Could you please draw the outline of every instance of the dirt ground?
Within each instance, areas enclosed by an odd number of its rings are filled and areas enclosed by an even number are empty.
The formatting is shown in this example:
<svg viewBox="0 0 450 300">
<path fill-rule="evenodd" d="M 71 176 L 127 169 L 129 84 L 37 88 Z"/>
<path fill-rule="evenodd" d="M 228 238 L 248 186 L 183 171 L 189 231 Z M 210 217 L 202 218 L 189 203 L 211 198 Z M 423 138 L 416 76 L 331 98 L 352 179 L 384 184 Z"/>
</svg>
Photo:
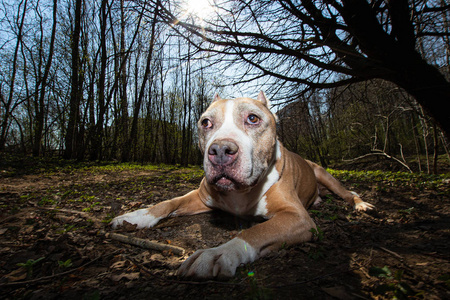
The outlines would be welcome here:
<svg viewBox="0 0 450 300">
<path fill-rule="evenodd" d="M 200 175 L 189 176 L 190 170 L 164 169 L 153 170 L 101 169 L 95 171 L 79 169 L 69 170 L 65 167 L 64 171 L 26 171 L 10 177 L 5 170 L 0 180 L 0 299 L 264 299 L 390 299 L 395 298 L 450 299 L 450 227 L 449 184 L 433 189 L 404 185 L 393 185 L 388 182 L 343 182 L 347 187 L 361 194 L 365 200 L 375 205 L 377 210 L 371 213 L 356 213 L 341 200 L 330 194 L 321 206 L 310 211 L 320 231 L 315 241 L 285 248 L 239 268 L 235 277 L 227 281 L 207 281 L 199 282 L 177 277 L 175 272 L 184 259 L 198 249 L 218 246 L 234 237 L 239 231 L 252 225 L 256 220 L 243 220 L 221 212 L 164 220 L 152 229 L 136 230 L 128 226 L 114 232 L 107 223 L 113 215 L 140 208 L 183 194 L 197 187 L 200 181 Z M 184 248 L 186 255 L 177 255 L 171 250 L 156 251 L 117 241 L 107 234 L 112 232 Z"/>
</svg>

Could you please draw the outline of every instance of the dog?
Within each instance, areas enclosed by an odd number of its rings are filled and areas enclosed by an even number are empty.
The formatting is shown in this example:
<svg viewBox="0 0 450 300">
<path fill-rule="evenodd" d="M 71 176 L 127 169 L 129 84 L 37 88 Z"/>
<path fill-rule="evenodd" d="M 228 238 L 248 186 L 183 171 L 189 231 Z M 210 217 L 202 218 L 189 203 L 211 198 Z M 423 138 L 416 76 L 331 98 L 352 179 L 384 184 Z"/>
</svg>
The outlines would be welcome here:
<svg viewBox="0 0 450 300">
<path fill-rule="evenodd" d="M 264 93 L 260 92 L 257 99 L 246 98 L 222 99 L 216 94 L 211 104 L 198 121 L 199 145 L 204 157 L 203 165 L 205 174 L 199 188 L 183 196 L 162 202 L 149 208 L 136 210 L 114 218 L 111 223 L 112 227 L 116 228 L 126 222 L 136 224 L 138 228 L 152 227 L 163 218 L 203 213 L 216 209 L 222 210 L 238 216 L 248 216 L 263 217 L 265 221 L 241 232 L 234 238 L 226 243 L 215 248 L 199 250 L 183 262 L 177 273 L 182 276 L 202 278 L 233 277 L 238 266 L 249 263 L 284 245 L 295 244 L 311 240 L 313 236 L 312 229 L 317 227 L 306 210 L 312 205 L 321 201 L 319 190 L 324 187 L 345 200 L 358 211 L 366 211 L 375 207 L 362 200 L 356 193 L 348 191 L 322 167 L 287 150 L 278 139 L 276 133 L 276 117 L 270 110 L 270 103 Z"/>
</svg>

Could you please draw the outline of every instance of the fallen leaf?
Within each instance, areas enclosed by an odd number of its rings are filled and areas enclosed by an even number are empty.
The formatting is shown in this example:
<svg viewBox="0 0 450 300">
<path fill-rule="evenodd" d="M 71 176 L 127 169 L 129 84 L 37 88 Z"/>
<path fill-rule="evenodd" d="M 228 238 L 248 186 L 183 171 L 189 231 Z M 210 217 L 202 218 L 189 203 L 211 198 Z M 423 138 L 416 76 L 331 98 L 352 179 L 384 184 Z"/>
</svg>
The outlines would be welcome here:
<svg viewBox="0 0 450 300">
<path fill-rule="evenodd" d="M 130 208 L 138 208 L 144 203 L 142 202 L 130 202 L 129 205 Z"/>
<path fill-rule="evenodd" d="M 14 282 L 26 279 L 27 275 L 27 270 L 23 267 L 20 268 L 15 270 L 4 276 L 4 278 L 8 280 L 8 282 Z"/>
<path fill-rule="evenodd" d="M 116 282 L 120 281 L 122 279 L 130 280 L 135 280 L 139 278 L 140 274 L 140 272 L 135 272 L 131 273 L 125 273 L 119 274 L 117 275 L 113 274 L 110 276 L 111 280 L 115 281 Z"/>
<path fill-rule="evenodd" d="M 118 261 L 114 263 L 109 267 L 112 269 L 122 269 L 126 267 L 127 265 L 127 261 L 125 260 L 121 261 Z"/>
</svg>

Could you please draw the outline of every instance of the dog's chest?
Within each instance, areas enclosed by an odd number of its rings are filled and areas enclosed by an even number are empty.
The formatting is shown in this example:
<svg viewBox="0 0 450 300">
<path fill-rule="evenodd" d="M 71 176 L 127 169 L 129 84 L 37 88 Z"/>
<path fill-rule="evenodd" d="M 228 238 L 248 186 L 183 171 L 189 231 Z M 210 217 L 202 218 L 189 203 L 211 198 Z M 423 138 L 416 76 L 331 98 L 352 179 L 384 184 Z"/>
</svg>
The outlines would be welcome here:
<svg viewBox="0 0 450 300">
<path fill-rule="evenodd" d="M 267 212 L 266 205 L 266 197 L 258 198 L 254 198 L 247 194 L 231 193 L 233 194 L 220 195 L 211 200 L 211 206 L 238 216 L 258 216 L 265 217 Z"/>
</svg>

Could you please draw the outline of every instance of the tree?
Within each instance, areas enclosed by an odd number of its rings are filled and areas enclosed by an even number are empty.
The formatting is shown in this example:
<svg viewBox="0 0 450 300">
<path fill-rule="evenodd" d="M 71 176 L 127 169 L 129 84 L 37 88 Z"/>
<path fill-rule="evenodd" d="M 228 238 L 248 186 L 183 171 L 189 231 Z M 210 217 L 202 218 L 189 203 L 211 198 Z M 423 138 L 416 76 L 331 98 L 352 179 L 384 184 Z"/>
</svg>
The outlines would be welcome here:
<svg viewBox="0 0 450 300">
<path fill-rule="evenodd" d="M 41 85 L 40 86 L 39 98 L 35 106 L 35 116 L 36 116 L 34 137 L 33 150 L 33 156 L 40 156 L 42 147 L 42 139 L 44 127 L 44 121 L 46 106 L 45 108 L 46 87 L 51 68 L 54 51 L 55 38 L 56 34 L 57 14 L 57 0 L 53 0 L 53 23 L 52 27 L 50 44 L 49 49 L 47 61 L 45 66 L 44 73 L 42 79 L 38 81 L 37 86 Z"/>
<path fill-rule="evenodd" d="M 18 67 L 17 64 L 18 55 L 23 36 L 23 30 L 27 8 L 28 1 L 25 0 L 20 2 L 17 8 L 17 19 L 15 22 L 17 25 L 17 38 L 16 45 L 14 49 L 13 60 L 11 69 L 10 82 L 8 82 L 9 86 L 9 92 L 7 98 L 3 94 L 3 87 L 2 89 L 3 81 L 0 85 L 0 102 L 3 113 L 0 115 L 3 120 L 1 121 L 0 126 L 0 151 L 4 149 L 7 139 L 9 125 L 12 114 L 15 107 L 14 102 L 14 89 L 16 81 L 16 76 Z"/>
<path fill-rule="evenodd" d="M 75 158 L 77 154 L 76 152 L 78 139 L 78 134 L 79 118 L 80 112 L 79 112 L 82 93 L 81 95 L 82 88 L 80 84 L 80 76 L 79 72 L 80 68 L 80 52 L 79 48 L 81 29 L 81 23 L 83 0 L 75 0 L 75 16 L 72 35 L 71 48 L 71 86 L 69 110 L 69 117 L 65 141 L 65 158 Z"/>
<path fill-rule="evenodd" d="M 216 3 L 218 11 L 216 19 L 197 23 L 184 18 L 175 5 L 162 7 L 162 14 L 167 22 L 199 49 L 217 54 L 225 55 L 235 63 L 246 66 L 248 70 L 241 79 L 242 82 L 267 77 L 273 78 L 278 87 L 283 86 L 288 95 L 294 99 L 309 89 L 336 87 L 376 78 L 380 78 L 394 83 L 401 87 L 415 98 L 449 136 L 450 132 L 450 118 L 448 112 L 441 108 L 450 100 L 450 83 L 440 71 L 438 66 L 446 63 L 442 60 L 428 61 L 417 51 L 418 41 L 424 40 L 442 45 L 442 49 L 449 49 L 448 40 L 449 33 L 447 25 L 450 5 L 446 1 L 396 0 L 387 1 L 345 0 L 340 1 L 332 0 L 321 1 L 303 0 L 254 1 L 241 0 L 239 1 L 220 1 Z M 189 34 L 193 34 L 200 39 L 191 39 Z"/>
<path fill-rule="evenodd" d="M 99 30 L 100 47 L 99 51 L 101 52 L 100 57 L 100 67 L 97 88 L 97 100 L 98 110 L 96 123 L 91 128 L 91 144 L 90 159 L 94 160 L 102 158 L 102 143 L 104 134 L 103 129 L 104 119 L 107 107 L 105 100 L 106 68 L 107 70 L 107 45 L 106 47 L 107 31 L 106 29 L 107 25 L 107 0 L 101 0 L 99 14 L 100 32 Z"/>
<path fill-rule="evenodd" d="M 132 147 L 136 147 L 138 130 L 138 120 L 144 98 L 147 84 L 149 80 L 153 55 L 156 36 L 156 26 L 158 13 L 158 9 L 156 7 L 154 14 L 151 25 L 151 32 L 148 52 L 147 56 L 145 69 L 142 81 L 137 98 L 134 105 L 134 110 L 130 133 L 126 147 L 124 150 L 126 156 L 123 155 L 122 158 L 127 158 L 124 160 L 128 160 L 129 150 Z"/>
</svg>

